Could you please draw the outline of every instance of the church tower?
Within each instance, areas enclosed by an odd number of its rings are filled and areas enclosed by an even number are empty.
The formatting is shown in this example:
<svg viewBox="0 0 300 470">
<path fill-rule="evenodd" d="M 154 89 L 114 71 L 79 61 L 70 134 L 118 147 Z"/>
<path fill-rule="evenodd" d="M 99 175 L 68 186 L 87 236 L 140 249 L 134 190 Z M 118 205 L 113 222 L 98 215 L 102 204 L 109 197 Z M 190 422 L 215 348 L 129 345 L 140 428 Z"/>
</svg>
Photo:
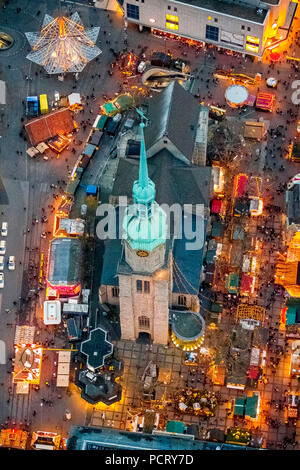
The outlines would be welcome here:
<svg viewBox="0 0 300 470">
<path fill-rule="evenodd" d="M 167 226 L 166 215 L 162 208 L 155 201 L 155 185 L 148 175 L 147 161 L 144 138 L 144 122 L 140 123 L 141 140 L 139 170 L 139 178 L 133 183 L 133 196 L 134 204 L 127 208 L 123 221 L 123 238 L 125 258 L 125 262 L 120 264 L 118 273 L 119 279 L 119 291 L 121 334 L 122 339 L 136 340 L 142 334 L 148 334 L 154 343 L 167 344 L 168 340 L 169 310 L 169 301 L 172 288 L 172 280 L 170 264 L 170 254 L 166 247 Z"/>
</svg>

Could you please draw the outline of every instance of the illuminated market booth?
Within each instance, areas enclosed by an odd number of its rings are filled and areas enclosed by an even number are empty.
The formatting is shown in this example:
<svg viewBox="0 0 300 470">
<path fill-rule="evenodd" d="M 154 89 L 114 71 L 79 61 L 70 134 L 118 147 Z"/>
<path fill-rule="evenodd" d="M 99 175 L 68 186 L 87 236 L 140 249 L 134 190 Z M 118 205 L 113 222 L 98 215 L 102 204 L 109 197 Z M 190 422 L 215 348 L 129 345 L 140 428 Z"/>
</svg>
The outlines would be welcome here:
<svg viewBox="0 0 300 470">
<path fill-rule="evenodd" d="M 35 344 L 25 345 L 27 344 L 19 344 L 15 346 L 15 359 L 13 375 L 13 383 L 24 382 L 28 384 L 39 384 L 41 371 L 42 357 L 43 349 L 41 345 Z"/>
<path fill-rule="evenodd" d="M 2 429 L 0 433 L 0 448 L 5 447 L 9 448 L 16 449 L 26 450 L 29 436 L 27 432 L 22 430 L 16 429 Z"/>
</svg>

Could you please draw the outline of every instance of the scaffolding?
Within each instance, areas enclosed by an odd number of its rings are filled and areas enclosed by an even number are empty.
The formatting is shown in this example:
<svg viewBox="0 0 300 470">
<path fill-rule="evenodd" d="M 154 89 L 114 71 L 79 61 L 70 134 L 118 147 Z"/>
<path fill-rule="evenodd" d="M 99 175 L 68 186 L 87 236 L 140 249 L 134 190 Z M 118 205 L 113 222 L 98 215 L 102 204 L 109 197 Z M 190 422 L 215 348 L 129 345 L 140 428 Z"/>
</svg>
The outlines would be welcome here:
<svg viewBox="0 0 300 470">
<path fill-rule="evenodd" d="M 102 52 L 95 44 L 99 34 L 100 27 L 96 27 L 85 29 L 78 13 L 76 12 L 69 18 L 62 16 L 54 18 L 49 15 L 45 15 L 41 31 L 39 32 L 30 32 L 24 33 L 33 50 L 27 56 L 28 59 L 37 64 L 43 66 L 46 72 L 50 74 L 61 74 L 67 72 L 81 72 L 88 62 L 92 60 Z"/>
</svg>

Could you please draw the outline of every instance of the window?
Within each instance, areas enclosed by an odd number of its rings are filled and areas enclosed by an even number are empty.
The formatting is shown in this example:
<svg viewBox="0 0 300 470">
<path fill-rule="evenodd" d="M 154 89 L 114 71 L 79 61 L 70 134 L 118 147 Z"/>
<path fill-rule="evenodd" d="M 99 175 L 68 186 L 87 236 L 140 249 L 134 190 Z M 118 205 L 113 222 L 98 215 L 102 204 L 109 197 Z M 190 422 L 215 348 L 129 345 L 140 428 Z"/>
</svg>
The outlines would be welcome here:
<svg viewBox="0 0 300 470">
<path fill-rule="evenodd" d="M 146 281 L 138 280 L 136 282 L 136 288 L 138 292 L 150 293 L 150 281 Z"/>
<path fill-rule="evenodd" d="M 249 27 L 247 27 L 247 31 L 251 31 L 251 28 Z"/>
<path fill-rule="evenodd" d="M 214 18 L 214 20 L 217 24 L 218 21 L 218 18 Z"/>
<path fill-rule="evenodd" d="M 243 24 L 241 27 L 242 30 L 245 30 L 245 26 Z"/>
<path fill-rule="evenodd" d="M 149 293 L 150 291 L 150 281 L 144 281 L 144 291 L 145 293 Z"/>
<path fill-rule="evenodd" d="M 115 297 L 119 297 L 119 287 L 114 287 L 116 286 L 112 287 L 112 296 Z"/>
<path fill-rule="evenodd" d="M 141 280 L 137 280 L 136 283 L 136 287 L 137 291 L 142 292 L 142 282 Z"/>
<path fill-rule="evenodd" d="M 183 295 L 179 295 L 178 298 L 178 304 L 182 306 L 186 306 L 186 296 Z"/>
<path fill-rule="evenodd" d="M 144 328 L 149 329 L 150 327 L 150 319 L 148 317 L 144 316 L 141 316 L 138 318 L 139 328 Z"/>
<path fill-rule="evenodd" d="M 166 26 L 168 29 L 177 30 L 178 30 L 179 26 L 179 20 L 178 16 L 172 15 L 167 14 L 166 17 Z"/>
<path fill-rule="evenodd" d="M 177 12 L 177 7 L 174 7 L 174 11 Z"/>
<path fill-rule="evenodd" d="M 127 17 L 130 18 L 134 19 L 139 20 L 139 6 L 135 5 L 134 5 L 127 3 Z"/>
<path fill-rule="evenodd" d="M 260 39 L 256 37 L 251 36 L 247 36 L 246 41 L 246 50 L 257 53 L 259 51 L 259 47 Z"/>
<path fill-rule="evenodd" d="M 168 6 L 168 10 L 171 10 L 171 6 L 169 4 Z"/>
<path fill-rule="evenodd" d="M 219 28 L 214 26 L 208 25 L 206 25 L 206 39 L 208 39 L 214 41 L 218 41 L 219 39 Z"/>
</svg>

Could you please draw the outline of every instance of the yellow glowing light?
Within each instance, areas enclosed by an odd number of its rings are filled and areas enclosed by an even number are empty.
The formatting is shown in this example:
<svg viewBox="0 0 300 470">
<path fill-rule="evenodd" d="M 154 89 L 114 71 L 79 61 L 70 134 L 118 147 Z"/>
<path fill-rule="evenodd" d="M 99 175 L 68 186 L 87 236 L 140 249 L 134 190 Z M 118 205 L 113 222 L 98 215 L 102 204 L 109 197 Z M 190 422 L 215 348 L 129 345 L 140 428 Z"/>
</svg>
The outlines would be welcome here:
<svg viewBox="0 0 300 470">
<path fill-rule="evenodd" d="M 208 16 L 208 17 L 209 22 L 212 18 L 211 16 Z"/>
<path fill-rule="evenodd" d="M 178 30 L 179 28 L 178 24 L 166 22 L 166 27 L 173 30 Z"/>
<path fill-rule="evenodd" d="M 167 14 L 166 16 L 166 20 L 168 21 L 177 22 L 178 24 L 179 20 L 178 16 L 171 15 Z"/>
<path fill-rule="evenodd" d="M 256 37 L 251 36 L 247 36 L 247 42 L 252 42 L 250 43 L 258 44 L 260 43 L 260 39 Z"/>
<path fill-rule="evenodd" d="M 258 52 L 259 48 L 258 46 L 250 45 L 251 44 L 246 44 L 246 50 L 248 50 L 254 52 Z"/>
</svg>

